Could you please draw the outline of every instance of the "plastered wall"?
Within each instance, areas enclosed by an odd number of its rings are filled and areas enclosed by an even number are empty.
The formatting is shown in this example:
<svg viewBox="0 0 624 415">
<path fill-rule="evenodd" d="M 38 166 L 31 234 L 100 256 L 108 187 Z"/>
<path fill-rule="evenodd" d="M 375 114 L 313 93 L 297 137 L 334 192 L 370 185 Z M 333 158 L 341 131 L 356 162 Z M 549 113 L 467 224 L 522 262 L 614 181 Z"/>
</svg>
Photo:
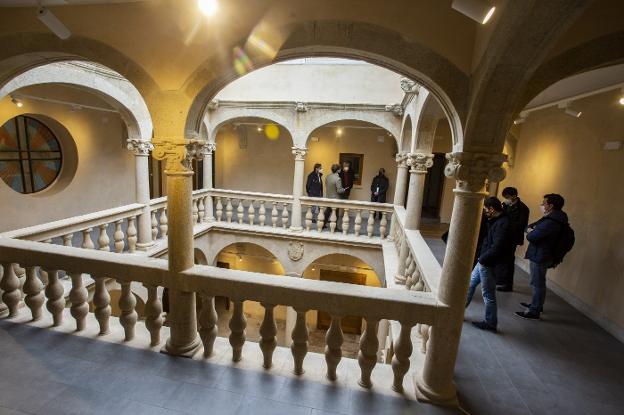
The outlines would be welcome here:
<svg viewBox="0 0 624 415">
<path fill-rule="evenodd" d="M 25 195 L 16 192 L 0 180 L 0 231 L 6 231 L 124 205 L 135 202 L 134 162 L 132 153 L 125 148 L 125 129 L 118 114 L 84 109 L 71 112 L 68 106 L 25 99 L 23 108 L 19 108 L 11 102 L 11 98 L 7 96 L 0 103 L 0 125 L 20 114 L 41 114 L 54 119 L 64 126 L 74 140 L 77 152 L 77 169 L 74 176 L 61 191 L 55 183 L 47 189 L 37 194 Z M 55 85 L 43 85 L 21 89 L 19 93 L 81 103 L 102 107 L 107 107 L 106 103 L 93 95 L 71 88 Z M 63 147 L 64 157 L 70 159 L 69 149 Z"/>
<path fill-rule="evenodd" d="M 517 186 L 521 197 L 531 210 L 531 221 L 539 218 L 539 205 L 545 193 L 560 193 L 566 200 L 565 209 L 576 233 L 576 245 L 563 264 L 548 273 L 549 285 L 567 300 L 624 342 L 624 304 L 621 299 L 624 294 L 624 221 L 621 216 L 624 203 L 624 150 L 612 151 L 603 150 L 604 141 L 624 140 L 624 107 L 617 104 L 618 90 L 573 102 L 573 107 L 583 113 L 578 120 L 555 108 L 532 113 L 519 130 L 514 166 L 508 168 L 508 178 L 501 183 L 500 190 L 507 186 Z M 524 253 L 523 249 L 516 254 L 522 259 Z"/>
</svg>

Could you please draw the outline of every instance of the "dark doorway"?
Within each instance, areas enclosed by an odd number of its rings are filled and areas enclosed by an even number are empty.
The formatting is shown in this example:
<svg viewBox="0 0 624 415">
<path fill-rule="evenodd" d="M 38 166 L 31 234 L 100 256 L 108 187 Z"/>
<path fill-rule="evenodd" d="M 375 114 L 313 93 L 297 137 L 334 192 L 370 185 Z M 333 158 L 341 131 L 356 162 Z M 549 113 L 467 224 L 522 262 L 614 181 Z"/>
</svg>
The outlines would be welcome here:
<svg viewBox="0 0 624 415">
<path fill-rule="evenodd" d="M 426 176 L 424 190 L 422 212 L 421 217 L 439 220 L 440 216 L 441 199 L 444 187 L 445 175 L 444 177 L 445 159 L 445 153 L 434 153 L 433 165 L 429 170 Z"/>
</svg>

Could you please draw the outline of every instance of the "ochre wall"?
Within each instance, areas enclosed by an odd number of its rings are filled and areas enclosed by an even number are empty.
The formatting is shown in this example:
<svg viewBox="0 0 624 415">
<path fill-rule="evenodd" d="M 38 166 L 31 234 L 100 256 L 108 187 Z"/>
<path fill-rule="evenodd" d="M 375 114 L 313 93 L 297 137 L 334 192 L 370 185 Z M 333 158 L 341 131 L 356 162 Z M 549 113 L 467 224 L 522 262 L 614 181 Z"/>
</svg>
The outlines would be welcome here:
<svg viewBox="0 0 624 415">
<path fill-rule="evenodd" d="M 621 215 L 624 202 L 624 148 L 617 151 L 603 151 L 604 141 L 624 140 L 624 108 L 617 103 L 619 90 L 573 102 L 573 108 L 582 111 L 582 116 L 576 119 L 567 115 L 560 109 L 552 108 L 532 113 L 519 131 L 514 166 L 508 168 L 508 177 L 499 185 L 501 190 L 506 186 L 517 187 L 521 197 L 530 208 L 532 221 L 540 218 L 539 205 L 544 194 L 552 192 L 561 194 L 566 200 L 564 210 L 568 213 L 572 226 L 576 233 L 576 245 L 566 258 L 563 264 L 548 273 L 552 288 L 558 289 L 563 297 L 624 341 L 624 305 L 622 298 L 624 291 L 624 220 Z M 523 257 L 525 250 L 518 250 L 517 256 Z"/>
<path fill-rule="evenodd" d="M 66 218 L 128 204 L 135 202 L 134 159 L 132 153 L 125 148 L 125 128 L 118 114 L 84 109 L 71 112 L 69 106 L 27 99 L 23 100 L 24 106 L 19 108 L 11 102 L 11 98 L 7 96 L 0 101 L 0 125 L 17 115 L 26 114 L 44 115 L 57 121 L 65 127 L 75 142 L 78 160 L 75 176 L 64 189 L 57 191 L 56 183 L 39 193 L 26 195 L 15 192 L 0 179 L 0 232 Z M 30 95 L 103 107 L 108 105 L 93 95 L 78 90 L 56 85 L 26 87 L 18 92 Z M 65 151 L 64 158 L 69 158 L 69 154 Z M 28 214 L 23 214 L 26 207 Z"/>
</svg>

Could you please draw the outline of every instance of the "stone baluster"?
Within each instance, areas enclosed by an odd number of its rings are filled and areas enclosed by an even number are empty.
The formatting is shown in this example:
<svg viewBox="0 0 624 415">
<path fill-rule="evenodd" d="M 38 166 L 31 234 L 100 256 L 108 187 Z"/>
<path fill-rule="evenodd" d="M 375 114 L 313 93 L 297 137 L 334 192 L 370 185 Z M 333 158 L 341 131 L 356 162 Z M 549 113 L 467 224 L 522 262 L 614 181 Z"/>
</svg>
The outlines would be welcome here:
<svg viewBox="0 0 624 415">
<path fill-rule="evenodd" d="M 204 223 L 205 211 L 204 197 L 200 197 L 198 200 L 198 223 Z"/>
<path fill-rule="evenodd" d="M 133 339 L 135 335 L 135 325 L 137 321 L 138 315 L 135 310 L 136 304 L 136 299 L 131 290 L 131 281 L 118 281 L 121 286 L 121 294 L 119 300 L 119 307 L 121 311 L 121 314 L 119 318 L 121 324 L 124 330 L 125 336 L 124 341 L 129 341 Z"/>
<path fill-rule="evenodd" d="M 214 221 L 214 217 L 213 215 L 214 213 L 212 201 L 212 195 L 208 195 L 203 198 L 204 204 L 204 216 L 203 221 L 206 222 L 210 222 Z"/>
<path fill-rule="evenodd" d="M 354 222 L 354 232 L 355 236 L 359 236 L 360 234 L 362 219 L 361 213 L 361 209 L 357 209 L 356 214 L 356 216 Z"/>
<path fill-rule="evenodd" d="M 370 209 L 367 224 L 367 234 L 370 239 L 373 235 L 375 218 L 374 220 L 374 211 Z"/>
<path fill-rule="evenodd" d="M 378 334 L 378 330 L 379 320 L 366 318 L 366 328 L 364 333 L 360 339 L 360 350 L 358 354 L 358 361 L 361 371 L 361 376 L 358 382 L 359 385 L 365 388 L 369 388 L 372 387 L 371 374 L 373 369 L 377 362 L 377 354 L 379 346 L 377 334 Z"/>
<path fill-rule="evenodd" d="M 259 214 L 259 222 L 260 226 L 264 226 L 265 224 L 266 218 L 266 214 L 265 201 L 260 201 Z"/>
<path fill-rule="evenodd" d="M 83 241 L 81 247 L 84 249 L 94 249 L 94 244 L 91 238 L 92 228 L 87 228 L 82 231 L 83 235 Z"/>
<path fill-rule="evenodd" d="M 243 199 L 239 199 L 237 209 L 237 216 L 238 222 L 239 224 L 243 224 L 244 214 L 244 210 Z"/>
<path fill-rule="evenodd" d="M 204 350 L 202 355 L 206 358 L 210 357 L 213 353 L 215 340 L 217 336 L 218 330 L 217 323 L 218 319 L 218 315 L 215 308 L 215 301 L 214 296 L 210 296 L 204 293 L 205 294 L 201 294 L 202 308 L 199 316 L 199 320 L 200 330 L 199 328 L 200 337 L 202 341 Z"/>
<path fill-rule="evenodd" d="M 106 277 L 95 277 L 95 291 L 93 297 L 93 301 L 95 308 L 94 313 L 99 325 L 99 335 L 104 335 L 109 333 L 109 321 L 111 314 L 111 310 L 110 301 L 111 299 L 106 286 Z"/>
<path fill-rule="evenodd" d="M 63 311 L 65 307 L 64 289 L 58 278 L 58 270 L 47 270 L 48 278 L 48 282 L 45 288 L 45 294 L 47 298 L 46 307 L 48 311 L 52 314 L 53 320 L 53 326 L 56 327 L 61 325 L 63 320 Z"/>
<path fill-rule="evenodd" d="M 254 225 L 255 221 L 255 215 L 254 200 L 250 200 L 249 206 L 247 212 L 248 221 L 249 225 Z"/>
<path fill-rule="evenodd" d="M 26 296 L 24 300 L 27 306 L 31 309 L 32 321 L 38 321 L 41 317 L 42 311 L 42 307 L 44 303 L 43 285 L 37 275 L 37 269 L 33 266 L 28 266 L 26 269 L 26 278 L 23 287 L 23 291 Z"/>
<path fill-rule="evenodd" d="M 122 253 L 124 249 L 125 245 L 124 241 L 125 237 L 124 233 L 122 229 L 123 220 L 120 220 L 115 222 L 115 231 L 113 236 L 114 240 L 114 245 L 116 254 L 117 253 Z"/>
<path fill-rule="evenodd" d="M 203 159 L 203 189 L 213 189 L 213 184 L 212 168 L 213 166 L 213 156 L 216 149 L 216 143 L 212 142 L 207 142 L 205 146 L 202 147 Z M 214 212 L 212 195 L 208 195 L 205 200 L 204 207 L 205 205 L 205 215 L 204 220 L 207 222 L 211 222 L 215 220 L 213 216 Z"/>
<path fill-rule="evenodd" d="M 264 361 L 262 366 L 266 369 L 270 369 L 272 366 L 272 359 L 273 353 L 277 346 L 277 338 L 276 340 L 277 328 L 274 316 L 274 309 L 275 305 L 262 303 L 265 310 L 264 317 L 260 327 L 260 331 L 261 339 L 259 343 L 260 348 L 263 354 Z"/>
<path fill-rule="evenodd" d="M 430 327 L 429 325 L 424 324 L 420 324 L 418 328 L 421 336 L 421 353 L 426 354 L 427 350 L 427 344 L 429 339 Z"/>
<path fill-rule="evenodd" d="M 133 216 L 128 218 L 127 238 L 128 240 L 128 249 L 129 253 L 133 253 L 136 251 L 137 241 L 137 230 L 135 224 L 137 219 Z"/>
<path fill-rule="evenodd" d="M 282 226 L 285 230 L 288 226 L 289 216 L 288 204 L 287 203 L 283 203 L 282 206 L 282 213 L 281 218 Z M 300 226 L 298 230 L 302 230 L 300 228 Z"/>
<path fill-rule="evenodd" d="M 387 212 L 382 212 L 382 214 L 380 222 L 380 235 L 382 239 L 385 239 L 387 235 L 386 230 L 387 232 Z"/>
<path fill-rule="evenodd" d="M 399 393 L 403 392 L 403 378 L 408 371 L 410 366 L 410 359 L 413 349 L 411 338 L 411 333 L 412 325 L 401 323 L 401 329 L 398 337 L 393 345 L 394 354 L 391 365 L 394 375 L 394 379 L 392 389 Z"/>
<path fill-rule="evenodd" d="M 198 222 L 199 214 L 198 204 L 198 200 L 197 199 L 193 199 L 192 202 L 192 220 L 193 226 Z"/>
<path fill-rule="evenodd" d="M 306 322 L 306 310 L 299 310 L 295 309 L 297 316 L 295 326 L 293 330 L 291 338 L 292 338 L 291 350 L 294 361 L 294 375 L 302 375 L 304 372 L 303 363 L 308 350 L 308 336 L 309 334 Z"/>
<path fill-rule="evenodd" d="M 156 214 L 156 210 L 152 210 L 151 213 L 151 224 L 152 240 L 155 241 L 158 239 L 158 222 Z"/>
<path fill-rule="evenodd" d="M 271 217 L 272 227 L 275 228 L 276 228 L 278 219 L 277 202 L 272 202 L 272 206 Z"/>
<path fill-rule="evenodd" d="M 337 225 L 336 223 L 337 221 L 337 208 L 332 208 L 329 220 L 330 222 L 329 224 L 331 234 L 332 233 L 334 233 Z"/>
<path fill-rule="evenodd" d="M 233 208 L 231 198 L 227 198 L 226 209 L 226 221 L 227 223 L 231 223 L 233 214 Z"/>
<path fill-rule="evenodd" d="M 97 242 L 98 242 L 98 249 L 104 251 L 109 251 L 110 249 L 110 239 L 107 233 L 108 224 L 103 224 L 99 225 L 99 234 Z"/>
<path fill-rule="evenodd" d="M 162 311 L 162 304 L 158 296 L 157 287 L 152 285 L 143 284 L 147 290 L 148 294 L 147 300 L 145 304 L 145 325 L 150 334 L 150 346 L 153 347 L 160 344 L 160 332 L 163 324 Z"/>
<path fill-rule="evenodd" d="M 317 230 L 318 232 L 322 232 L 325 222 L 325 212 L 324 214 L 325 208 L 321 206 L 319 206 L 319 212 L 317 218 Z"/>
<path fill-rule="evenodd" d="M 233 310 L 233 314 L 230 320 L 229 325 L 231 332 L 229 337 L 229 341 L 233 350 L 232 360 L 236 362 L 240 361 L 242 356 L 242 350 L 246 337 L 245 331 L 246 325 L 246 319 L 243 312 L 243 306 L 244 302 L 239 300 L 233 300 L 234 305 Z"/>
<path fill-rule="evenodd" d="M 68 247 L 72 247 L 73 246 L 72 243 L 74 234 L 72 233 L 67 234 L 63 235 L 63 245 Z"/>
<path fill-rule="evenodd" d="M 217 197 L 216 212 L 216 220 L 218 221 L 222 221 L 223 209 L 222 199 L 221 197 Z"/>
<path fill-rule="evenodd" d="M 326 375 L 329 380 L 334 381 L 337 379 L 336 369 L 342 357 L 341 347 L 344 339 L 341 324 L 342 317 L 332 315 L 331 325 L 326 334 L 325 358 L 327 365 L 327 373 Z"/>
<path fill-rule="evenodd" d="M 313 214 L 312 213 L 312 206 L 307 206 L 306 214 L 305 215 L 305 219 L 306 231 L 310 231 L 312 223 Z"/>
<path fill-rule="evenodd" d="M 168 222 L 167 211 L 166 207 L 162 209 L 160 216 L 160 228 L 161 238 L 166 238 L 168 233 Z"/>
<path fill-rule="evenodd" d="M 350 219 L 349 216 L 349 211 L 348 209 L 344 209 L 342 220 L 342 232 L 345 236 L 348 232 Z"/>
<path fill-rule="evenodd" d="M 20 291 L 20 281 L 16 274 L 12 263 L 2 263 L 3 269 L 3 277 L 0 281 L 0 287 L 3 291 L 2 300 L 9 309 L 8 319 L 17 315 L 22 295 Z"/>
<path fill-rule="evenodd" d="M 70 312 L 76 323 L 76 331 L 82 331 L 85 327 L 87 314 L 89 310 L 89 306 L 87 302 L 88 298 L 88 293 L 86 288 L 84 287 L 81 273 L 69 273 L 72 283 L 72 287 L 69 294 L 69 299 L 71 303 Z"/>
</svg>

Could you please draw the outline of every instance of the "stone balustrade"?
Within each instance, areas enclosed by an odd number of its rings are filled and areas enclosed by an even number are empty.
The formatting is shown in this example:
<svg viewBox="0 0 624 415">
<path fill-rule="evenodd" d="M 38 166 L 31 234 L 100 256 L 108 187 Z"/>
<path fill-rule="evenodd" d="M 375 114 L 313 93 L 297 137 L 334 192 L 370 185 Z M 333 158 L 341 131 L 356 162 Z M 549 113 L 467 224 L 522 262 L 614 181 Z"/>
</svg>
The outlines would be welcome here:
<svg viewBox="0 0 624 415">
<path fill-rule="evenodd" d="M 89 309 L 87 292 L 82 282 L 82 274 L 88 274 L 97 281 L 106 278 L 116 278 L 122 289 L 119 304 L 121 312 L 119 322 L 123 328 L 126 342 L 133 339 L 137 330 L 148 330 L 152 346 L 159 344 L 162 322 L 162 306 L 156 287 L 165 287 L 195 293 L 202 298 L 202 308 L 199 318 L 199 335 L 203 344 L 203 353 L 206 358 L 210 357 L 216 337 L 217 314 L 214 305 L 214 296 L 230 297 L 235 306 L 229 325 L 231 332 L 229 338 L 234 362 L 243 358 L 242 350 L 245 345 L 245 317 L 242 310 L 244 301 L 257 301 L 264 307 L 265 313 L 261 328 L 259 346 L 266 370 L 272 366 L 272 354 L 276 347 L 276 325 L 273 315 L 274 306 L 281 305 L 293 307 L 297 315 L 296 322 L 291 334 L 292 340 L 293 373 L 303 375 L 303 364 L 308 348 L 308 330 L 305 317 L 309 310 L 319 310 L 331 314 L 331 324 L 326 336 L 327 377 L 332 380 L 336 379 L 336 368 L 341 361 L 342 332 L 340 324 L 342 316 L 360 315 L 366 320 L 366 328 L 361 338 L 358 360 L 361 370 L 359 384 L 363 387 L 372 387 L 371 374 L 377 362 L 376 353 L 378 348 L 377 329 L 379 321 L 384 319 L 396 321 L 400 328 L 400 334 L 394 339 L 392 367 L 394 375 L 393 390 L 402 391 L 404 378 L 409 369 L 412 350 L 411 331 L 415 325 L 445 325 L 448 321 L 449 308 L 440 303 L 431 292 L 387 289 L 331 282 L 291 278 L 284 279 L 269 275 L 197 265 L 182 272 L 170 271 L 166 260 L 137 255 L 120 255 L 102 250 L 76 248 L 8 238 L 0 238 L 0 258 L 2 262 L 3 276 L 0 285 L 3 291 L 2 299 L 9 310 L 9 319 L 19 313 L 22 300 L 19 281 L 13 270 L 18 264 L 26 269 L 26 280 L 23 287 L 24 301 L 34 320 L 41 318 L 44 304 L 53 317 L 54 325 L 62 324 L 65 301 L 57 276 L 61 269 L 71 277 L 72 285 L 69 295 L 71 316 L 74 320 L 78 331 L 84 330 Z M 95 314 L 101 335 L 108 332 L 110 323 L 110 297 L 105 284 L 99 284 L 94 295 Z M 148 290 L 144 322 L 137 322 L 136 303 L 130 289 L 130 283 L 142 283 Z M 45 285 L 40 275 L 43 271 L 48 274 Z"/>
<path fill-rule="evenodd" d="M 220 189 L 210 189 L 207 193 L 213 198 L 213 202 L 215 209 L 215 219 L 220 222 L 244 224 L 262 226 L 280 227 L 285 229 L 290 226 L 290 210 L 293 200 L 292 195 L 270 194 L 266 193 L 235 191 Z"/>
</svg>

